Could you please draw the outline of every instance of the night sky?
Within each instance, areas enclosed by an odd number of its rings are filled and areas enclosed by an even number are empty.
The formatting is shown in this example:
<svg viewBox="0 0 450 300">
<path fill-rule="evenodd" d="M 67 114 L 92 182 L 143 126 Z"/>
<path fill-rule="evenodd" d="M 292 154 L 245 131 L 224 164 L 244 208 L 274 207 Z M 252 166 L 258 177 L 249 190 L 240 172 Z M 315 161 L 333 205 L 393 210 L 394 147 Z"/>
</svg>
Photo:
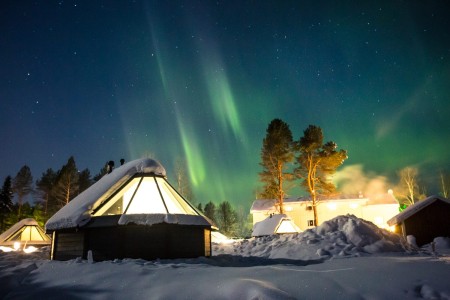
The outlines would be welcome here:
<svg viewBox="0 0 450 300">
<path fill-rule="evenodd" d="M 106 161 L 124 158 L 128 161 L 143 157 L 154 157 L 165 166 L 171 180 L 176 159 L 186 159 L 196 201 L 218 203 L 225 200 L 248 207 L 257 191 L 261 144 L 268 124 L 273 118 L 280 118 L 289 124 L 296 140 L 309 124 L 321 126 L 326 140 L 332 140 L 349 153 L 344 166 L 359 166 L 365 172 L 395 179 L 396 171 L 407 166 L 418 166 L 422 178 L 429 183 L 428 194 L 440 192 L 434 185 L 440 170 L 450 171 L 450 3 L 446 1 L 372 1 L 368 4 L 356 4 L 362 1 L 42 1 L 0 1 L 0 181 L 8 175 L 15 176 L 23 165 L 29 165 L 36 181 L 47 168 L 59 169 L 73 155 L 79 169 L 89 168 L 92 175 L 97 174 Z"/>
</svg>

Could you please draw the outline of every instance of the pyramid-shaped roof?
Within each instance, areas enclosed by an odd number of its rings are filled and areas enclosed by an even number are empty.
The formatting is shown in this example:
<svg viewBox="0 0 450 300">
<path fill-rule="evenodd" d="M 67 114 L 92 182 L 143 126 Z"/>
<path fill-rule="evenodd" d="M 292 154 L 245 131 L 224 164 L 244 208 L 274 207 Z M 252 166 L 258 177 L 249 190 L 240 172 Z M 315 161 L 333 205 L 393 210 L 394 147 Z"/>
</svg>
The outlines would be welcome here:
<svg viewBox="0 0 450 300">
<path fill-rule="evenodd" d="M 274 214 L 263 220 L 254 224 L 252 236 L 260 236 L 276 234 L 287 233 L 297 233 L 301 231 L 289 217 L 285 214 Z"/>
<path fill-rule="evenodd" d="M 425 208 L 433 203 L 437 201 L 441 201 L 450 205 L 450 200 L 447 199 L 439 196 L 434 195 L 415 203 L 387 221 L 388 225 L 393 226 L 400 223 L 409 218 L 413 215 Z"/>
<path fill-rule="evenodd" d="M 81 227 L 88 223 L 93 217 L 109 216 L 113 215 L 120 216 L 118 224 L 122 225 L 130 223 L 149 225 L 161 223 L 170 223 L 196 225 L 210 225 L 207 219 L 203 216 L 173 188 L 165 178 L 166 172 L 164 168 L 158 161 L 146 158 L 132 161 L 121 166 L 105 176 L 71 201 L 46 222 L 46 230 L 51 231 L 60 229 Z"/>
<path fill-rule="evenodd" d="M 20 221 L 15 224 L 7 230 L 0 235 L 0 245 L 5 246 L 10 246 L 17 242 L 21 242 L 29 244 L 38 245 L 49 245 L 51 241 L 49 237 L 45 234 L 44 230 L 40 227 L 36 220 L 31 218 L 27 218 Z"/>
</svg>

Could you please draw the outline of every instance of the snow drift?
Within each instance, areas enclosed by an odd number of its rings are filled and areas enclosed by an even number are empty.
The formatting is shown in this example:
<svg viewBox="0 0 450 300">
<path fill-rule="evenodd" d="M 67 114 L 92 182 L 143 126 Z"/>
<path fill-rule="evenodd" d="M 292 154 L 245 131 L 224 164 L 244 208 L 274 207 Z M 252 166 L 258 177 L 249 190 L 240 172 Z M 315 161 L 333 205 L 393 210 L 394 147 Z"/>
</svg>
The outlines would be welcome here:
<svg viewBox="0 0 450 300">
<path fill-rule="evenodd" d="M 351 215 L 346 216 L 340 216 L 328 221 L 317 227 L 296 234 L 273 235 L 262 237 L 258 237 L 226 244 L 222 243 L 213 243 L 213 250 L 215 254 L 226 254 L 244 256 L 256 256 L 274 259 L 279 258 L 298 260 L 312 260 L 320 258 L 324 259 L 335 257 L 358 256 L 365 253 L 402 252 L 411 250 L 404 239 L 400 236 L 378 227 L 372 223 Z"/>
</svg>

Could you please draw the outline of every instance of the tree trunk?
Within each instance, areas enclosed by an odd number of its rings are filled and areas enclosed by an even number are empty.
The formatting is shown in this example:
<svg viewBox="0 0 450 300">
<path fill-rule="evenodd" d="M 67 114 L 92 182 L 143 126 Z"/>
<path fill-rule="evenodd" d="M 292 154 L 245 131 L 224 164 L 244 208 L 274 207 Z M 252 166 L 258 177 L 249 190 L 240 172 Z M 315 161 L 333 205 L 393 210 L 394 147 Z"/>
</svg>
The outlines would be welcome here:
<svg viewBox="0 0 450 300">
<path fill-rule="evenodd" d="M 18 195 L 18 212 L 17 216 L 18 220 L 21 220 L 21 216 L 22 202 L 23 202 L 22 199 L 22 195 Z"/>
<path fill-rule="evenodd" d="M 282 174 L 282 165 L 279 161 L 278 164 L 278 182 L 279 200 L 280 210 L 279 208 L 280 214 L 282 214 L 284 213 L 283 202 L 283 198 L 284 196 L 282 184 L 283 183 Z"/>
<path fill-rule="evenodd" d="M 314 218 L 314 225 L 315 227 L 318 226 L 318 216 L 317 212 L 316 197 L 315 193 L 313 191 L 312 198 L 312 202 Z"/>
</svg>

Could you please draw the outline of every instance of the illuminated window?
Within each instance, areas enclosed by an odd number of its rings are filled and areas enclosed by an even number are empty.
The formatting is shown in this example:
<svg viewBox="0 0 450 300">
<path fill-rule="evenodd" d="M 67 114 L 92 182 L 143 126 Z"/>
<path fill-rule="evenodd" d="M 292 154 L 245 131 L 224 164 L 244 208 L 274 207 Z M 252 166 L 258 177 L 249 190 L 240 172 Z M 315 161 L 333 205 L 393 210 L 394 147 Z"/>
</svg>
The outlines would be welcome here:
<svg viewBox="0 0 450 300">
<path fill-rule="evenodd" d="M 314 226 L 314 220 L 308 220 L 307 222 L 307 226 Z"/>
<path fill-rule="evenodd" d="M 374 223 L 379 226 L 383 225 L 384 221 L 385 220 L 381 217 L 378 216 L 374 218 Z"/>
<path fill-rule="evenodd" d="M 155 181 L 155 177 L 144 177 L 136 192 L 134 196 L 130 193 L 124 195 L 124 200 L 125 214 L 134 214 L 157 213 L 167 213 L 165 206 L 157 187 Z"/>
<path fill-rule="evenodd" d="M 127 205 L 136 189 L 141 178 L 135 178 L 117 193 L 106 203 L 97 210 L 94 214 L 94 216 L 111 215 L 115 215 L 122 214 Z M 125 205 L 124 202 L 124 197 L 125 199 Z"/>
<path fill-rule="evenodd" d="M 197 215 L 196 211 L 169 185 L 167 181 L 162 178 L 156 178 L 165 202 L 167 206 L 169 212 L 174 214 L 178 213 L 183 214 Z"/>
<path fill-rule="evenodd" d="M 331 203 L 327 204 L 327 207 L 331 210 L 336 210 L 337 208 L 337 204 L 335 203 Z"/>
<path fill-rule="evenodd" d="M 173 214 L 184 214 L 197 215 L 197 213 L 168 183 L 163 177 L 144 176 L 132 180 L 94 213 L 94 216 L 114 215 L 125 214 L 144 214 L 157 213 L 164 214 L 168 213 Z"/>
<path fill-rule="evenodd" d="M 37 227 L 35 226 L 24 226 L 18 231 L 13 235 L 6 240 L 9 241 L 42 241 L 47 240 L 45 233 L 39 231 Z"/>
<path fill-rule="evenodd" d="M 298 232 L 290 220 L 282 220 L 281 223 L 278 228 L 276 232 L 277 233 L 294 233 Z"/>
<path fill-rule="evenodd" d="M 354 209 L 358 208 L 358 203 L 351 203 L 350 206 L 350 208 Z"/>
</svg>

